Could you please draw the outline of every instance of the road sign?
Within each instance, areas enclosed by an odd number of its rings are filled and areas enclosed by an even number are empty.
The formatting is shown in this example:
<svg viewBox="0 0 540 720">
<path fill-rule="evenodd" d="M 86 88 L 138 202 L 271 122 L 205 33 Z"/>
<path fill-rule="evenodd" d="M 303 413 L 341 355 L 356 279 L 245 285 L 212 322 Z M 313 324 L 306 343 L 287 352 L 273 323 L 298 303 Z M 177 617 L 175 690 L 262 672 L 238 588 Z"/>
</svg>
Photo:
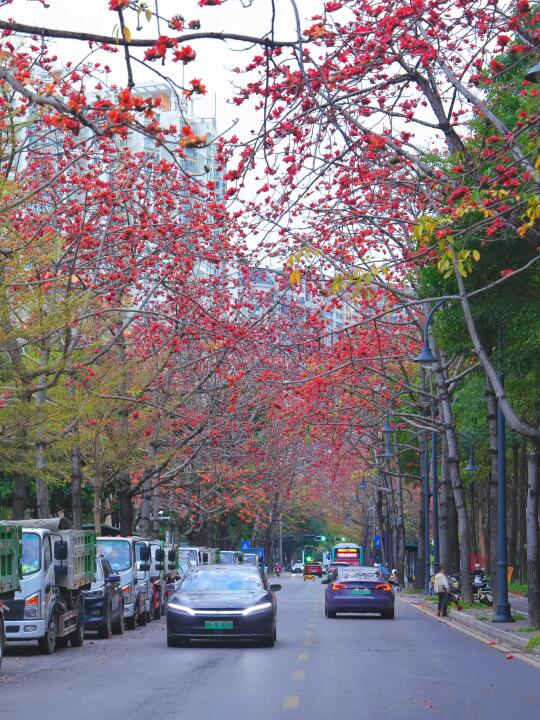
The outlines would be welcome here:
<svg viewBox="0 0 540 720">
<path fill-rule="evenodd" d="M 241 543 L 241 549 L 244 550 L 250 549 L 251 544 L 249 540 L 242 540 Z"/>
<path fill-rule="evenodd" d="M 374 547 L 380 547 L 381 543 L 380 536 L 378 535 L 374 535 L 373 539 L 373 543 Z"/>
</svg>

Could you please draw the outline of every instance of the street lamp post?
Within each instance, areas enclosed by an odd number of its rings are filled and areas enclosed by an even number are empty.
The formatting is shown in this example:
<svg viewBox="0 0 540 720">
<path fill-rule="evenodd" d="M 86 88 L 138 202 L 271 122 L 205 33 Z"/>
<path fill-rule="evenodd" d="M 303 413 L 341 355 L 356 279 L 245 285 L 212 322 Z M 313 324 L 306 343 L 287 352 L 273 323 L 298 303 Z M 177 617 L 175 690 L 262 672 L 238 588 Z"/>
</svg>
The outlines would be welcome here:
<svg viewBox="0 0 540 720">
<path fill-rule="evenodd" d="M 387 561 L 390 567 L 394 566 L 392 531 L 392 516 L 391 499 L 388 493 L 386 497 L 387 531 Z M 393 456 L 392 439 L 391 441 L 392 429 L 388 418 L 387 416 L 384 428 L 385 442 L 385 451 L 383 456 L 388 463 Z M 390 483 L 392 482 L 391 477 L 387 475 L 387 478 L 390 477 Z"/>
<path fill-rule="evenodd" d="M 425 594 L 429 594 L 430 578 L 430 555 L 431 551 L 430 544 L 430 524 L 429 520 L 430 508 L 430 493 L 429 470 L 429 445 L 428 434 L 426 431 L 424 434 L 424 476 L 423 480 L 424 500 L 424 541 L 425 567 L 424 590 Z"/>
<path fill-rule="evenodd" d="M 509 623 L 514 622 L 511 612 L 511 607 L 508 601 L 507 554 L 507 528 L 506 507 L 507 503 L 506 492 L 506 453 L 505 420 L 500 401 L 497 405 L 497 420 L 498 440 L 497 444 L 498 472 L 498 526 L 497 530 L 498 538 L 498 572 L 497 595 L 498 600 L 495 615 L 491 622 L 498 623 Z M 504 353 L 502 328 L 499 328 L 499 378 L 502 388 L 504 385 L 503 351 Z"/>
<path fill-rule="evenodd" d="M 424 456 L 423 460 L 424 468 L 424 536 L 425 558 L 425 575 L 424 592 L 428 594 L 430 583 L 430 572 L 431 568 L 430 557 L 431 552 L 429 531 L 430 527 L 429 519 L 430 503 L 430 484 L 429 473 L 430 469 L 429 454 L 429 436 L 427 430 L 424 434 Z M 431 467 L 433 486 L 433 519 L 434 557 L 435 568 L 437 572 L 440 558 L 439 549 L 438 487 L 437 442 L 437 433 L 434 428 L 431 433 L 432 454 L 431 461 Z M 441 300 L 435 304 L 427 315 L 423 331 L 423 345 L 421 351 L 414 361 L 419 363 L 424 367 L 431 367 L 437 362 L 437 358 L 431 350 L 429 339 L 430 326 L 434 315 L 447 301 Z M 433 421 L 435 415 L 433 411 Z"/>
</svg>

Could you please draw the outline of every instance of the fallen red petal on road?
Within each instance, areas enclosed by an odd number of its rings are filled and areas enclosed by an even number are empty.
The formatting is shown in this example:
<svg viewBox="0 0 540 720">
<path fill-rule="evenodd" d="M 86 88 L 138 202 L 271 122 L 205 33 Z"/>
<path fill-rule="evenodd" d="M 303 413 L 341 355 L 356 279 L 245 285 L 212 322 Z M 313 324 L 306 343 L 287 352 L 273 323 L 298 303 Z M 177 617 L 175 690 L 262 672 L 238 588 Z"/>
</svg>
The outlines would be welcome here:
<svg viewBox="0 0 540 720">
<path fill-rule="evenodd" d="M 512 654 L 508 654 L 507 656 L 506 654 L 506 659 L 509 660 L 513 659 L 513 655 Z"/>
</svg>

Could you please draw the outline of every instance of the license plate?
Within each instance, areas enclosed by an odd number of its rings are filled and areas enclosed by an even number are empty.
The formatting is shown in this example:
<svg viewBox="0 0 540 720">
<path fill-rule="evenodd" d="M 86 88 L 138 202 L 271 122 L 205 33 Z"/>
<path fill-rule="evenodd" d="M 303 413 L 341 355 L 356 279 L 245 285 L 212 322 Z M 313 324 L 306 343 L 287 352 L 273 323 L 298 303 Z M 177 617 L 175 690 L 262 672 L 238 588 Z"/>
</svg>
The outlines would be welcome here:
<svg viewBox="0 0 540 720">
<path fill-rule="evenodd" d="M 355 595 L 369 595 L 371 594 L 371 590 L 366 588 L 358 588 L 352 590 L 352 594 Z"/>
<path fill-rule="evenodd" d="M 207 620 L 205 623 L 205 630 L 234 630 L 233 620 L 221 621 L 214 621 Z"/>
</svg>

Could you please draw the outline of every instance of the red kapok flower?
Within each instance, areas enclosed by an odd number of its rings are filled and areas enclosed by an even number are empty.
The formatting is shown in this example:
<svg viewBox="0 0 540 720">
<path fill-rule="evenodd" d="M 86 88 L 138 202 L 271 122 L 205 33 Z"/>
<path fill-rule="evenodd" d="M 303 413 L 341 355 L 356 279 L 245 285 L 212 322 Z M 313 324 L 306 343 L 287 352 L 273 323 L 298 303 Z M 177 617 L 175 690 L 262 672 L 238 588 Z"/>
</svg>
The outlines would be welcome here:
<svg viewBox="0 0 540 720">
<path fill-rule="evenodd" d="M 174 54 L 173 61 L 176 62 L 180 61 L 186 64 L 192 61 L 196 58 L 196 53 L 190 45 L 185 45 L 179 50 L 175 50 Z"/>
<path fill-rule="evenodd" d="M 115 11 L 122 10 L 128 7 L 129 5 L 129 0 L 109 0 L 109 9 Z"/>
</svg>

